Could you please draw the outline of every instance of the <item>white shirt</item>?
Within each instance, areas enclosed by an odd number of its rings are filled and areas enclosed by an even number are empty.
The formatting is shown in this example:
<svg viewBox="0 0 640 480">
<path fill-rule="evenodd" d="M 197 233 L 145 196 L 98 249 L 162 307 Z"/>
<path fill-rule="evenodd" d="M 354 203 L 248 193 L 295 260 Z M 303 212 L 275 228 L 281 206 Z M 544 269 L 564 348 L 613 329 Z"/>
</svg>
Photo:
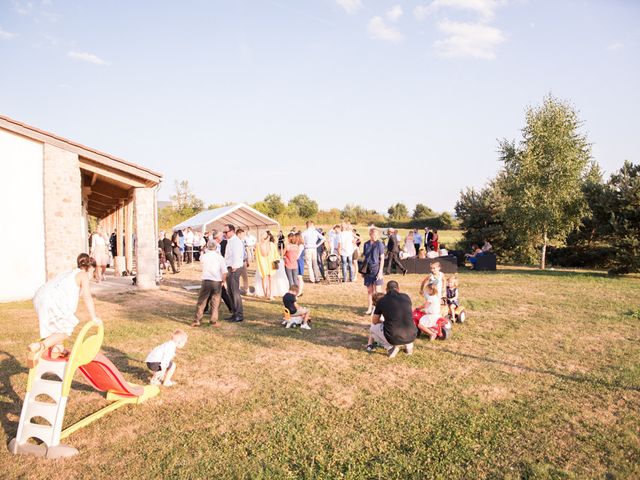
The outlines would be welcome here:
<svg viewBox="0 0 640 480">
<path fill-rule="evenodd" d="M 163 370 L 167 369 L 169 364 L 175 356 L 177 347 L 175 342 L 172 339 L 154 348 L 148 355 L 145 362 L 152 363 L 159 362 Z"/>
<path fill-rule="evenodd" d="M 314 227 L 310 227 L 303 232 L 304 246 L 308 249 L 312 248 L 316 248 L 323 242 L 324 238 Z"/>
<path fill-rule="evenodd" d="M 429 258 L 437 258 L 439 255 L 437 251 L 432 250 L 428 252 L 427 251 L 426 257 Z"/>
<path fill-rule="evenodd" d="M 354 249 L 353 235 L 351 231 L 343 231 L 338 236 L 341 254 L 343 256 L 352 256 Z"/>
<path fill-rule="evenodd" d="M 256 237 L 251 234 L 248 234 L 246 238 L 246 245 L 250 247 L 252 247 L 256 245 L 257 241 Z"/>
<path fill-rule="evenodd" d="M 223 277 L 227 272 L 226 264 L 225 260 L 218 251 L 211 250 L 207 250 L 205 254 L 200 256 L 200 261 L 202 269 L 202 280 L 222 281 Z"/>
<path fill-rule="evenodd" d="M 427 296 L 427 306 L 425 312 L 425 317 L 426 327 L 435 327 L 440 316 L 440 299 L 435 295 L 433 296 Z"/>
<path fill-rule="evenodd" d="M 334 229 L 330 230 L 328 235 L 329 237 L 329 243 L 331 251 L 330 253 L 337 253 L 339 241 L 339 236 L 340 232 L 336 232 Z"/>
<path fill-rule="evenodd" d="M 448 256 L 448 252 L 445 248 L 439 250 L 439 256 Z"/>
<path fill-rule="evenodd" d="M 233 235 L 227 242 L 225 253 L 225 257 L 226 266 L 231 268 L 235 270 L 242 267 L 244 263 L 244 243 L 236 236 L 238 235 Z"/>
<path fill-rule="evenodd" d="M 194 238 L 194 234 L 192 231 L 188 231 L 185 235 L 185 244 L 188 245 L 192 246 L 193 244 Z"/>
</svg>

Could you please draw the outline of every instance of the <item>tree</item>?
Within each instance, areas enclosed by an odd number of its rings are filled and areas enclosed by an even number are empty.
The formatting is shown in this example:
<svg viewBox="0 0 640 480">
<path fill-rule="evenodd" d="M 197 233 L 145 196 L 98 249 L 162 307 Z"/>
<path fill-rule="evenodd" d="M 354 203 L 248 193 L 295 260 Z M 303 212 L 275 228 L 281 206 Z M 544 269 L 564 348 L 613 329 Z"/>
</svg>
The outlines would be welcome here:
<svg viewBox="0 0 640 480">
<path fill-rule="evenodd" d="M 546 248 L 550 241 L 564 242 L 567 235 L 579 225 L 586 208 L 582 183 L 590 158 L 590 146 L 585 136 L 578 131 L 582 124 L 575 110 L 567 103 L 548 95 L 539 108 L 530 107 L 526 113 L 526 126 L 522 129 L 523 137 L 519 144 L 505 140 L 500 143 L 501 158 L 505 168 L 505 190 L 508 200 L 505 219 L 516 238 L 521 253 L 527 254 L 536 250 L 541 245 L 540 268 L 545 269 Z"/>
<path fill-rule="evenodd" d="M 437 217 L 440 223 L 442 229 L 450 229 L 452 228 L 454 224 L 454 220 L 450 213 L 448 212 L 443 212 Z"/>
<path fill-rule="evenodd" d="M 286 209 L 286 205 L 282 200 L 280 195 L 274 194 L 269 194 L 261 201 L 255 203 L 252 207 L 272 218 L 277 218 L 284 213 Z"/>
<path fill-rule="evenodd" d="M 435 217 L 435 212 L 430 208 L 424 204 L 418 203 L 415 207 L 412 216 L 412 220 L 418 220 Z"/>
<path fill-rule="evenodd" d="M 395 220 L 400 220 L 405 219 L 409 217 L 409 213 L 407 207 L 402 203 L 397 203 L 389 207 L 388 212 L 390 219 Z"/>
<path fill-rule="evenodd" d="M 191 191 L 189 184 L 187 180 L 180 181 L 176 180 L 175 185 L 176 193 L 170 196 L 172 204 L 173 210 L 181 214 L 185 214 L 189 213 L 192 215 L 203 210 L 204 206 L 204 202 Z"/>
<path fill-rule="evenodd" d="M 318 206 L 317 202 L 311 199 L 305 194 L 299 194 L 290 199 L 289 204 L 290 209 L 296 214 L 300 217 L 306 219 L 310 219 L 315 216 L 318 212 Z"/>
<path fill-rule="evenodd" d="M 611 228 L 610 237 L 610 243 L 614 249 L 613 268 L 609 271 L 616 274 L 636 272 L 640 271 L 640 165 L 635 165 L 629 161 L 625 161 L 623 167 L 616 173 L 612 175 L 607 185 L 604 204 L 609 213 L 608 223 Z"/>
<path fill-rule="evenodd" d="M 505 224 L 506 198 L 503 191 L 504 183 L 504 174 L 499 174 L 496 179 L 489 182 L 485 187 L 478 191 L 472 188 L 468 188 L 460 193 L 460 197 L 455 206 L 456 217 L 460 220 L 460 225 L 464 232 L 463 237 L 467 245 L 476 244 L 480 245 L 484 239 L 488 239 L 494 247 L 494 249 L 501 260 L 510 260 L 513 252 L 514 244 Z"/>
</svg>

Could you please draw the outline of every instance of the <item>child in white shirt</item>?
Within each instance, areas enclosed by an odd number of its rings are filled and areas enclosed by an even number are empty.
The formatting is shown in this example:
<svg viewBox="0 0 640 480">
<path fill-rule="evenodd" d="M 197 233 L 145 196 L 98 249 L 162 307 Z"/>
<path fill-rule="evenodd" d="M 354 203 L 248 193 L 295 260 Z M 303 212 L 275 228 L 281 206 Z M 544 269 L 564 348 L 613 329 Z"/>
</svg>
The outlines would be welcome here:
<svg viewBox="0 0 640 480">
<path fill-rule="evenodd" d="M 177 348 L 183 348 L 186 344 L 188 336 L 183 330 L 177 330 L 173 332 L 170 340 L 156 347 L 150 352 L 145 361 L 148 367 L 154 374 L 150 382 L 153 385 L 158 385 L 171 386 L 175 384 L 171 381 L 176 369 L 176 365 L 173 361 Z"/>
<path fill-rule="evenodd" d="M 426 301 L 423 307 L 425 314 L 419 321 L 418 328 L 429 336 L 432 341 L 437 337 L 437 323 L 441 316 L 441 305 L 440 298 L 438 295 L 437 286 L 434 284 L 428 284 L 425 297 L 426 297 Z"/>
</svg>

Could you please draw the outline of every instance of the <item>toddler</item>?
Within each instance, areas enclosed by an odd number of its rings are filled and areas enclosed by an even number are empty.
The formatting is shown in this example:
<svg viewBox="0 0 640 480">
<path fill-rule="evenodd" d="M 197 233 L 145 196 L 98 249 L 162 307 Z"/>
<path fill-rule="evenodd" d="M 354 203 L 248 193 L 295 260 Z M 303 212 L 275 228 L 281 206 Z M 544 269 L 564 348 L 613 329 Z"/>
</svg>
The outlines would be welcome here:
<svg viewBox="0 0 640 480">
<path fill-rule="evenodd" d="M 373 337 L 370 332 L 369 336 L 368 341 L 366 348 L 367 352 L 372 353 L 375 348 L 376 344 Z M 378 292 L 373 294 L 372 299 L 372 303 L 374 310 L 379 300 L 385 296 L 385 293 Z M 384 323 L 384 316 L 380 314 L 380 320 Z M 373 319 L 373 312 L 372 315 Z"/>
<path fill-rule="evenodd" d="M 148 367 L 154 374 L 151 379 L 150 384 L 157 385 L 171 386 L 175 383 L 171 380 L 176 370 L 176 365 L 173 361 L 177 348 L 183 348 L 186 344 L 188 337 L 186 333 L 182 330 L 178 329 L 171 336 L 170 340 L 156 347 L 150 352 L 145 361 Z"/>
<path fill-rule="evenodd" d="M 425 314 L 419 321 L 418 328 L 429 336 L 432 341 L 437 337 L 437 327 L 436 329 L 437 322 L 441 316 L 440 309 L 440 298 L 438 295 L 437 285 L 432 283 L 427 285 L 425 294 L 426 300 L 423 309 Z"/>
<path fill-rule="evenodd" d="M 455 318 L 456 310 L 459 306 L 458 291 L 458 285 L 457 280 L 453 275 L 447 280 L 446 295 L 446 300 L 450 317 L 453 321 Z"/>
<path fill-rule="evenodd" d="M 425 286 L 429 284 L 435 284 L 437 289 L 437 297 L 442 300 L 445 286 L 445 277 L 441 269 L 441 265 L 439 261 L 435 261 L 430 265 L 431 274 L 424 279 L 421 285 L 420 290 L 420 294 L 426 297 L 425 290 Z"/>
<path fill-rule="evenodd" d="M 290 286 L 288 293 L 283 296 L 283 303 L 285 308 L 289 311 L 291 318 L 296 317 L 302 317 L 302 323 L 300 327 L 302 329 L 311 329 L 309 324 L 310 318 L 310 309 L 300 307 L 297 303 L 297 295 L 299 291 L 299 286 L 294 284 Z M 293 322 L 286 322 L 286 327 L 289 328 Z"/>
</svg>

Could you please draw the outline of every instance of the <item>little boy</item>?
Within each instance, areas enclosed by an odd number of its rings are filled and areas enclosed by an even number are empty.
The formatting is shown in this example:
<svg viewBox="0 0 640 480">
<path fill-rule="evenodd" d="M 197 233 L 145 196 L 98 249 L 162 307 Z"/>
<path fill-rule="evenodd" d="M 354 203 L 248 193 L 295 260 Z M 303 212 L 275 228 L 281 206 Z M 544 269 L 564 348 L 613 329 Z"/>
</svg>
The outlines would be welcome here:
<svg viewBox="0 0 640 480">
<path fill-rule="evenodd" d="M 156 347 L 150 352 L 145 361 L 148 367 L 154 374 L 150 382 L 153 385 L 158 385 L 171 386 L 175 384 L 171 379 L 174 374 L 176 369 L 176 365 L 173 361 L 177 348 L 183 348 L 187 342 L 188 336 L 183 330 L 177 329 L 171 336 L 170 340 Z"/>
<path fill-rule="evenodd" d="M 376 343 L 371 333 L 370 332 L 366 349 L 367 353 L 372 353 L 376 347 Z M 379 300 L 385 296 L 385 293 L 378 292 L 373 294 L 372 299 L 372 304 L 375 309 Z M 384 316 L 380 314 L 380 320 L 384 323 Z M 373 319 L 373 312 L 372 317 Z"/>
<path fill-rule="evenodd" d="M 308 323 L 310 319 L 310 311 L 309 309 L 298 306 L 297 301 L 297 295 L 299 292 L 299 286 L 294 284 L 290 286 L 289 291 L 283 297 L 283 305 L 289 312 L 293 321 L 293 317 L 302 317 L 302 323 L 300 328 L 308 330 L 312 328 Z M 292 321 L 286 322 L 286 328 L 288 328 L 292 325 Z"/>
</svg>

